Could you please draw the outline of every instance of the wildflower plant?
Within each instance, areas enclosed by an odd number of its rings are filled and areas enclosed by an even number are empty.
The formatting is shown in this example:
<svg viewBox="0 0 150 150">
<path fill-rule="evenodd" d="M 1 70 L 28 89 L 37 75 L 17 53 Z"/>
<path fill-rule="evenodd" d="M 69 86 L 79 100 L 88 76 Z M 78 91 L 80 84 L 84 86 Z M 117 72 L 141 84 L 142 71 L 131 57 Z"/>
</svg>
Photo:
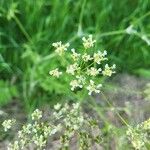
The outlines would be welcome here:
<svg viewBox="0 0 150 150">
<path fill-rule="evenodd" d="M 70 149 L 70 143 L 73 138 L 76 139 L 76 144 L 79 150 L 86 150 L 90 149 L 94 142 L 99 144 L 102 142 L 101 131 L 99 127 L 98 122 L 94 119 L 91 118 L 86 114 L 82 111 L 79 103 L 73 103 L 71 106 L 66 103 L 64 106 L 58 103 L 54 107 L 54 109 L 51 116 L 50 116 L 48 120 L 44 120 L 42 111 L 41 111 L 37 109 L 31 114 L 31 122 L 27 124 L 23 124 L 21 129 L 18 131 L 17 136 L 14 141 L 15 142 L 10 143 L 8 147 L 9 150 L 19 150 L 27 148 L 32 145 L 34 147 L 38 150 L 44 150 L 50 141 L 56 134 L 59 135 L 59 139 L 60 145 L 59 149 L 64 150 Z M 10 129 L 12 125 L 15 122 L 12 120 L 7 120 L 3 122 L 4 130 L 7 131 L 6 129 Z M 96 133 L 94 132 L 96 129 Z"/>
<path fill-rule="evenodd" d="M 37 109 L 31 114 L 31 121 L 27 124 L 22 125 L 22 128 L 18 132 L 16 137 L 13 143 L 10 143 L 8 149 L 11 150 L 17 150 L 27 148 L 32 144 L 35 148 L 40 150 L 45 149 L 50 139 L 57 134 L 59 134 L 60 148 L 61 150 L 65 150 L 70 149 L 70 144 L 72 139 L 76 139 L 77 146 L 79 150 L 86 150 L 91 149 L 93 143 L 101 143 L 102 139 L 100 129 L 97 121 L 86 114 L 81 110 L 81 103 L 73 103 L 70 107 L 67 103 L 63 106 L 59 103 L 54 106 L 54 111 L 47 121 L 43 121 L 43 112 Z M 86 94 L 91 95 L 94 93 L 100 93 L 102 87 L 101 78 L 102 76 L 106 76 L 110 77 L 114 73 L 115 65 L 108 65 L 107 60 L 108 62 L 107 54 L 107 50 L 101 51 L 99 50 L 95 51 L 95 46 L 96 40 L 93 39 L 92 34 L 87 37 L 82 37 L 82 50 L 80 53 L 74 48 L 69 49 L 70 43 L 64 44 L 60 41 L 52 44 L 55 49 L 56 59 L 62 60 L 62 63 L 49 71 L 49 75 L 56 80 L 61 80 L 61 76 L 65 76 L 67 80 L 66 81 L 70 89 L 76 96 L 78 91 L 86 91 Z M 13 120 L 6 120 L 3 124 L 5 131 L 9 130 L 14 122 Z"/>
<path fill-rule="evenodd" d="M 88 95 L 90 95 L 93 93 L 100 93 L 102 86 L 102 82 L 101 84 L 100 80 L 102 76 L 106 76 L 110 77 L 115 72 L 114 70 L 116 66 L 113 64 L 112 66 L 108 65 L 107 61 L 108 61 L 107 55 L 107 51 L 106 50 L 102 51 L 98 50 L 95 51 L 95 46 L 96 40 L 93 39 L 92 35 L 89 35 L 87 38 L 85 37 L 82 38 L 82 43 L 83 47 L 81 51 L 80 53 L 79 51 L 74 48 L 69 49 L 70 44 L 69 43 L 65 44 L 62 44 L 62 42 L 57 42 L 52 44 L 52 45 L 55 49 L 56 54 L 61 57 L 60 59 L 65 62 L 65 65 L 61 65 L 56 68 L 52 68 L 49 72 L 50 75 L 57 78 L 61 78 L 61 76 L 63 76 L 67 75 L 68 80 L 67 81 L 70 86 L 71 91 L 76 92 L 82 90 L 87 90 Z"/>
<path fill-rule="evenodd" d="M 139 150 L 145 150 L 150 148 L 150 119 L 149 119 L 145 121 L 140 124 L 139 124 L 135 127 L 130 127 L 130 125 L 127 131 L 127 134 L 128 138 L 132 145 L 134 149 Z"/>
</svg>

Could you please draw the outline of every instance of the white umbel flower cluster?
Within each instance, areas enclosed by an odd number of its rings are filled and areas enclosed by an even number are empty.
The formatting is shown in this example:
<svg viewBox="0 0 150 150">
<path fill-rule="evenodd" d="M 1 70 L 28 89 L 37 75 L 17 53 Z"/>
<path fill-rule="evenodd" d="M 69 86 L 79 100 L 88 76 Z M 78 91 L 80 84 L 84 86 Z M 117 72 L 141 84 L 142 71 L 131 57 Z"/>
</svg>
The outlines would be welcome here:
<svg viewBox="0 0 150 150">
<path fill-rule="evenodd" d="M 8 150 L 20 150 L 19 147 L 19 142 L 18 141 L 14 141 L 14 143 L 12 145 L 11 142 L 8 146 Z"/>
<path fill-rule="evenodd" d="M 80 80 L 74 79 L 76 80 L 72 80 L 70 83 L 71 89 L 73 91 L 77 88 L 79 87 L 80 88 L 84 87 L 83 86 Z"/>
<path fill-rule="evenodd" d="M 91 95 L 94 91 L 96 93 L 100 93 L 100 89 L 102 86 L 102 84 L 95 85 L 94 81 L 92 80 L 90 80 L 90 83 L 87 87 L 88 92 L 89 90 L 88 94 Z"/>
<path fill-rule="evenodd" d="M 72 53 L 72 55 L 71 56 L 74 61 L 80 60 L 79 59 L 81 54 L 76 53 L 75 50 L 76 49 L 71 49 Z"/>
<path fill-rule="evenodd" d="M 62 75 L 62 72 L 59 71 L 57 67 L 56 69 L 49 71 L 49 74 L 55 77 L 59 78 L 60 75 Z"/>
<path fill-rule="evenodd" d="M 81 134 L 82 132 L 86 136 L 86 140 L 89 144 L 90 146 L 93 142 L 97 142 L 97 144 L 101 142 L 100 131 L 98 123 L 95 124 L 96 120 L 91 118 L 86 114 L 82 112 L 81 108 L 80 103 L 73 103 L 72 105 L 68 105 L 67 103 L 62 106 L 61 104 L 57 103 L 54 107 L 54 108 L 53 112 L 51 109 L 51 114 L 47 119 L 43 119 L 42 116 L 42 111 L 41 111 L 37 109 L 30 115 L 32 119 L 30 123 L 24 124 L 23 125 L 20 131 L 18 131 L 18 135 L 13 142 L 9 144 L 8 149 L 9 150 L 17 150 L 30 149 L 29 147 L 34 144 L 34 149 L 39 150 L 45 150 L 47 143 L 50 143 L 52 138 L 54 138 L 55 134 L 59 135 L 60 143 L 60 148 L 58 149 L 70 149 L 70 142 L 72 138 L 78 138 L 75 140 L 79 141 L 79 149 L 83 149 L 83 146 L 86 150 L 87 149 L 92 147 L 87 147 L 87 143 L 83 143 L 85 137 Z M 11 126 L 12 125 L 10 125 L 12 121 L 4 121 L 3 125 L 6 125 L 10 130 Z M 97 129 L 97 134 L 92 134 L 95 128 Z M 93 125 L 92 123 L 93 121 L 94 123 Z M 5 130 L 5 126 L 4 126 L 4 130 Z"/>
<path fill-rule="evenodd" d="M 94 62 L 97 62 L 95 63 L 99 64 L 103 61 L 108 59 L 105 57 L 107 55 L 107 51 L 106 50 L 102 53 L 103 52 L 99 51 L 96 53 L 94 53 L 93 59 L 94 57 Z"/>
<path fill-rule="evenodd" d="M 92 57 L 86 53 L 82 55 L 82 58 L 84 62 L 87 62 L 93 59 L 94 58 L 90 58 Z"/>
<path fill-rule="evenodd" d="M 82 39 L 83 41 L 84 48 L 86 49 L 94 47 L 94 43 L 97 41 L 95 39 L 94 41 L 92 35 L 89 35 L 88 38 L 83 37 Z"/>
<path fill-rule="evenodd" d="M 52 46 L 56 48 L 55 51 L 57 54 L 61 56 L 62 54 L 63 56 L 64 51 L 68 50 L 66 49 L 71 45 L 69 43 L 65 44 L 62 44 L 61 40 L 60 42 L 53 43 Z"/>
<path fill-rule="evenodd" d="M 81 68 L 79 68 L 77 63 L 75 63 L 72 65 L 67 66 L 66 72 L 69 74 L 74 75 L 75 75 L 75 71 L 77 71 Z"/>
<path fill-rule="evenodd" d="M 15 123 L 15 119 L 7 119 L 9 120 L 5 120 L 2 124 L 3 128 L 4 126 L 4 131 L 8 131 L 11 127 L 12 129 L 12 127 Z"/>
<path fill-rule="evenodd" d="M 32 120 L 40 120 L 38 119 L 42 118 L 42 112 L 37 109 L 32 113 L 31 118 L 32 116 Z"/>
<path fill-rule="evenodd" d="M 137 150 L 144 150 L 146 149 L 145 145 L 150 142 L 150 118 L 149 119 L 141 123 L 134 127 L 130 126 L 129 126 L 127 131 L 126 133 L 130 142 L 131 143 L 133 148 Z"/>
<path fill-rule="evenodd" d="M 82 76 L 76 76 L 76 79 L 75 79 L 70 82 L 71 90 L 73 91 L 78 88 L 82 88 L 85 83 L 86 78 Z"/>
<path fill-rule="evenodd" d="M 109 67 L 108 63 L 107 65 L 106 63 L 105 68 L 102 72 L 103 75 L 106 76 L 110 76 L 114 73 L 116 72 L 114 71 L 113 71 L 116 67 L 115 63 L 113 66 Z"/>
<path fill-rule="evenodd" d="M 59 110 L 61 108 L 61 104 L 60 103 L 56 103 L 58 104 L 54 105 L 54 109 L 57 110 Z"/>
<path fill-rule="evenodd" d="M 87 70 L 87 74 L 91 76 L 97 76 L 98 75 L 101 70 L 102 72 L 102 69 L 101 68 L 97 69 L 93 67 L 92 67 L 88 69 Z"/>
<path fill-rule="evenodd" d="M 84 88 L 84 89 L 88 90 L 88 94 L 90 95 L 93 93 L 99 93 L 102 85 L 100 83 L 96 83 L 99 81 L 95 79 L 97 79 L 101 76 L 106 76 L 110 77 L 114 72 L 115 74 L 114 68 L 115 70 L 115 65 L 111 66 L 104 62 L 108 60 L 107 56 L 107 52 L 106 50 L 102 51 L 99 50 L 95 51 L 95 44 L 96 40 L 93 39 L 92 35 L 89 35 L 87 38 L 85 37 L 82 38 L 83 43 L 83 49 L 80 53 L 78 52 L 73 48 L 71 49 L 71 53 L 65 57 L 65 54 L 63 57 L 62 62 L 63 60 L 63 63 L 65 58 L 66 66 L 60 66 L 64 72 L 63 71 L 63 75 L 69 76 L 66 78 L 70 79 L 69 86 L 70 84 L 71 91 L 77 91 Z M 56 69 L 49 72 L 50 75 L 59 78 L 62 73 L 57 67 Z M 54 47 L 59 48 L 61 47 L 65 51 L 68 47 L 69 44 L 62 46 L 62 43 L 56 42 L 58 43 L 53 43 L 53 45 Z M 92 49 L 92 48 L 94 48 L 93 52 Z"/>
</svg>

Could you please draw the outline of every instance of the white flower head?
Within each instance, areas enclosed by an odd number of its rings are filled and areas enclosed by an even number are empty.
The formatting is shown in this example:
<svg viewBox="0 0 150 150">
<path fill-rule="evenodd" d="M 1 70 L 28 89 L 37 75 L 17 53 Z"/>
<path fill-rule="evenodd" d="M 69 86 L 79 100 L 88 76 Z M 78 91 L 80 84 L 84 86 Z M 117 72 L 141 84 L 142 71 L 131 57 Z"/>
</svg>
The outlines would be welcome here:
<svg viewBox="0 0 150 150">
<path fill-rule="evenodd" d="M 61 130 L 62 128 L 61 124 L 58 124 L 58 125 L 54 127 L 51 131 L 51 135 L 53 135 L 57 132 Z"/>
<path fill-rule="evenodd" d="M 8 146 L 8 150 L 19 150 L 20 149 L 19 144 L 19 142 L 18 141 L 14 141 L 14 142 L 9 144 Z"/>
<path fill-rule="evenodd" d="M 76 63 L 72 64 L 74 65 L 69 65 L 66 70 L 67 73 L 73 75 L 76 73 L 74 72 L 80 69 L 81 68 L 77 66 L 79 65 Z"/>
<path fill-rule="evenodd" d="M 38 120 L 42 118 L 42 111 L 39 110 L 37 109 L 31 114 L 32 120 Z"/>
<path fill-rule="evenodd" d="M 18 134 L 18 135 L 20 138 L 23 133 L 30 134 L 31 133 L 32 125 L 30 124 L 26 124 L 28 125 L 23 125 L 22 129 L 22 133 L 21 130 Z"/>
<path fill-rule="evenodd" d="M 55 51 L 57 54 L 61 56 L 64 52 L 64 50 L 65 52 L 70 45 L 69 43 L 63 44 L 62 44 L 61 40 L 60 42 L 53 43 L 52 46 L 56 48 Z"/>
<path fill-rule="evenodd" d="M 71 90 L 74 91 L 77 87 L 82 88 L 85 83 L 86 78 L 85 77 L 81 75 L 77 75 L 75 80 L 73 80 L 70 82 Z"/>
<path fill-rule="evenodd" d="M 136 132 L 137 131 L 133 128 L 132 127 L 128 128 L 128 130 L 126 132 L 127 135 L 132 145 L 135 149 L 140 150 L 143 148 L 144 144 L 143 138 L 144 138 L 140 133 Z"/>
<path fill-rule="evenodd" d="M 113 71 L 116 67 L 115 63 L 113 66 L 109 67 L 108 63 L 107 65 L 106 63 L 105 68 L 102 72 L 103 75 L 106 76 L 110 76 L 114 73 L 116 72 L 114 71 Z"/>
<path fill-rule="evenodd" d="M 142 123 L 144 131 L 145 130 L 150 130 L 150 117 L 149 119 L 145 121 Z"/>
<path fill-rule="evenodd" d="M 93 57 L 94 59 L 94 63 L 95 61 L 98 65 L 99 64 L 103 61 L 108 59 L 105 57 L 107 55 L 107 51 L 106 50 L 102 53 L 103 52 L 99 51 L 96 53 L 94 53 Z"/>
<path fill-rule="evenodd" d="M 73 92 L 77 87 L 82 88 L 84 86 L 79 82 L 81 81 L 74 79 L 76 80 L 72 80 L 70 83 L 71 89 Z"/>
<path fill-rule="evenodd" d="M 93 76 L 97 76 L 101 70 L 101 68 L 97 69 L 93 67 L 89 68 L 91 69 L 87 69 L 87 75 Z"/>
<path fill-rule="evenodd" d="M 80 106 L 80 103 L 75 103 L 71 106 L 73 106 L 73 109 L 78 110 Z"/>
<path fill-rule="evenodd" d="M 59 78 L 60 75 L 62 75 L 62 72 L 59 71 L 57 67 L 56 69 L 49 71 L 49 74 L 55 77 Z"/>
<path fill-rule="evenodd" d="M 82 58 L 84 62 L 87 62 L 93 59 L 91 56 L 86 53 L 83 55 L 82 54 Z"/>
<path fill-rule="evenodd" d="M 74 61 L 77 61 L 79 58 L 81 54 L 76 53 L 75 50 L 76 49 L 71 49 L 72 53 L 71 57 L 72 57 Z"/>
<path fill-rule="evenodd" d="M 58 104 L 54 105 L 54 109 L 57 110 L 59 110 L 61 108 L 61 104 L 60 103 L 56 103 Z"/>
<path fill-rule="evenodd" d="M 86 77 L 85 77 L 82 75 L 77 75 L 76 77 L 79 82 L 80 83 L 85 84 Z"/>
<path fill-rule="evenodd" d="M 93 40 L 92 35 L 89 35 L 88 38 L 83 37 L 82 39 L 84 48 L 86 49 L 91 48 L 93 47 L 95 42 L 97 41 L 95 40 Z"/>
<path fill-rule="evenodd" d="M 102 86 L 102 84 L 95 85 L 94 81 L 92 80 L 90 80 L 90 83 L 87 87 L 88 92 L 89 90 L 88 94 L 91 95 L 94 91 L 96 93 L 100 93 L 100 89 Z"/>
<path fill-rule="evenodd" d="M 48 137 L 50 135 L 52 128 L 49 126 L 45 126 L 43 127 L 44 137 Z"/>
<path fill-rule="evenodd" d="M 43 135 L 37 136 L 36 135 L 32 138 L 34 139 L 34 144 L 41 148 L 42 146 L 43 148 L 46 144 L 46 141 Z"/>
<path fill-rule="evenodd" d="M 14 119 L 7 119 L 9 120 L 5 120 L 2 124 L 2 125 L 4 128 L 4 130 L 5 132 L 9 130 L 10 128 L 11 130 L 11 127 L 15 124 L 16 120 Z"/>
</svg>

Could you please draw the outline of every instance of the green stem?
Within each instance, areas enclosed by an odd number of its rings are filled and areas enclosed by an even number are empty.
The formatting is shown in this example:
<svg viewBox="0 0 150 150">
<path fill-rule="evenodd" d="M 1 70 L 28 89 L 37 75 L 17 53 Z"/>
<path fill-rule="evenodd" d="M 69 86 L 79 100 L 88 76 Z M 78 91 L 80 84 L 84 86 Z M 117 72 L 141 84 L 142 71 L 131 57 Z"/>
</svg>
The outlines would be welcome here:
<svg viewBox="0 0 150 150">
<path fill-rule="evenodd" d="M 44 61 L 50 60 L 51 59 L 57 56 L 55 52 L 53 53 L 42 58 L 41 57 L 40 63 Z"/>
<path fill-rule="evenodd" d="M 146 17 L 150 15 L 150 11 L 148 12 L 136 20 L 134 20 L 136 21 L 132 23 L 135 24 L 136 24 Z"/>
<path fill-rule="evenodd" d="M 94 98 L 90 96 L 91 101 L 89 102 L 89 106 L 96 111 L 101 118 L 108 127 L 110 124 L 111 124 L 109 120 L 108 121 L 107 117 L 104 116 L 104 112 L 103 114 L 102 112 L 98 106 L 97 105 L 94 99 L 92 99 Z M 91 103 L 93 104 L 90 104 Z"/>
<path fill-rule="evenodd" d="M 19 19 L 15 16 L 13 17 L 16 23 L 19 27 L 22 32 L 28 41 L 31 41 L 31 39 L 29 35 L 26 31 Z"/>
<path fill-rule="evenodd" d="M 82 33 L 82 23 L 84 10 L 86 2 L 86 0 L 83 0 L 83 2 L 80 15 L 79 17 L 79 21 L 77 35 L 79 35 L 79 37 Z"/>
<path fill-rule="evenodd" d="M 92 62 L 92 63 L 83 69 L 82 71 L 84 71 L 88 68 L 94 64 L 94 62 Z"/>
<path fill-rule="evenodd" d="M 116 31 L 106 32 L 99 35 L 98 37 L 110 36 L 115 35 L 121 34 L 125 34 L 127 32 L 124 30 L 118 30 Z"/>
<path fill-rule="evenodd" d="M 115 112 L 116 114 L 122 122 L 123 123 L 128 127 L 129 127 L 129 125 L 125 120 L 119 113 L 116 109 L 115 110 Z M 115 108 L 113 105 L 113 104 L 110 103 L 110 102 L 102 92 L 101 92 L 104 98 L 104 99 L 111 108 Z"/>
</svg>

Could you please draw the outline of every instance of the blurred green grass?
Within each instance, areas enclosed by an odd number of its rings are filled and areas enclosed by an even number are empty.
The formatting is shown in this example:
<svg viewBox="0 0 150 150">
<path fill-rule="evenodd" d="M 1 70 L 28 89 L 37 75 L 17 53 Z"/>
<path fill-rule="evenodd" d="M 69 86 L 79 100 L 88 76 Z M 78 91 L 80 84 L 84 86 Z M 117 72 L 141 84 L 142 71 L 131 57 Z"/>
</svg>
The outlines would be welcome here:
<svg viewBox="0 0 150 150">
<path fill-rule="evenodd" d="M 93 34 L 96 38 L 98 42 L 97 47 L 108 50 L 111 61 L 117 64 L 117 72 L 125 72 L 145 76 L 149 78 L 150 70 L 150 46 L 145 41 L 141 39 L 140 35 L 145 35 L 150 38 L 150 0 L 125 0 L 121 1 L 115 0 L 94 0 L 94 2 L 89 0 L 36 0 L 6 0 L 1 0 L 0 3 L 0 79 L 6 81 L 13 82 L 17 87 L 20 94 L 20 99 L 23 99 L 27 108 L 36 107 L 34 106 L 46 102 L 55 102 L 55 99 L 64 99 L 59 95 L 63 94 L 68 95 L 67 87 L 65 84 L 61 85 L 56 82 L 49 81 L 48 72 L 50 68 L 55 66 L 61 62 L 51 59 L 53 50 L 51 46 L 52 43 L 61 40 L 65 42 L 70 41 L 74 47 L 78 47 L 79 42 L 77 38 L 87 34 Z M 132 24 L 137 30 L 140 36 L 131 35 L 125 33 L 125 29 Z"/>
</svg>

